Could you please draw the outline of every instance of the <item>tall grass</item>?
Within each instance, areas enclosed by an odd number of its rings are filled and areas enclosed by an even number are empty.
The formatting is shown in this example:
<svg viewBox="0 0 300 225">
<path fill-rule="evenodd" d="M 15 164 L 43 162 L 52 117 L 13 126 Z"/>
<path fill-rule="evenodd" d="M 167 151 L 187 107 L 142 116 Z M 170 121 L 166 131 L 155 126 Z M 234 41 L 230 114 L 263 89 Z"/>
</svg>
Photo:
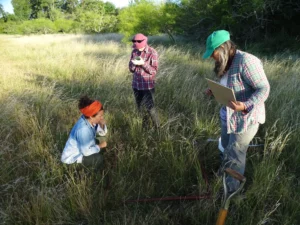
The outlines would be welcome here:
<svg viewBox="0 0 300 225">
<path fill-rule="evenodd" d="M 201 56 L 203 50 L 200 46 L 179 44 L 171 45 L 156 37 L 151 40 L 160 56 L 160 64 L 157 82 L 155 99 L 162 125 L 161 130 L 143 129 L 141 118 L 137 115 L 131 87 L 131 75 L 127 68 L 131 47 L 120 43 L 122 37 L 110 34 L 102 36 L 66 35 L 20 36 L 0 36 L 0 99 L 2 107 L 0 113 L 0 224 L 186 224 L 215 224 L 216 218 L 220 205 L 218 194 L 222 182 L 214 174 L 219 165 L 218 151 L 215 143 L 206 143 L 207 138 L 218 138 L 220 132 L 218 118 L 218 106 L 215 101 L 204 96 L 203 91 L 206 87 L 205 77 L 212 77 L 212 61 L 202 61 Z M 264 148 L 249 148 L 246 171 L 247 183 L 244 191 L 245 199 L 238 198 L 232 202 L 226 224 L 280 224 L 293 225 L 300 224 L 300 181 L 299 120 L 300 102 L 299 79 L 300 61 L 298 55 L 290 55 L 286 53 L 263 58 L 266 73 L 271 85 L 271 94 L 266 104 L 267 110 L 267 123 L 261 127 L 257 136 L 264 144 Z M 70 130 L 80 115 L 77 109 L 77 100 L 83 93 L 103 101 L 109 128 L 108 150 L 105 154 L 105 170 L 96 174 L 75 165 L 67 166 L 60 163 L 60 156 Z M 208 191 L 200 168 L 205 168 L 209 181 L 212 198 L 208 200 L 140 203 L 125 203 L 126 200 L 145 198 L 159 198 L 177 196 L 202 195 Z"/>
</svg>

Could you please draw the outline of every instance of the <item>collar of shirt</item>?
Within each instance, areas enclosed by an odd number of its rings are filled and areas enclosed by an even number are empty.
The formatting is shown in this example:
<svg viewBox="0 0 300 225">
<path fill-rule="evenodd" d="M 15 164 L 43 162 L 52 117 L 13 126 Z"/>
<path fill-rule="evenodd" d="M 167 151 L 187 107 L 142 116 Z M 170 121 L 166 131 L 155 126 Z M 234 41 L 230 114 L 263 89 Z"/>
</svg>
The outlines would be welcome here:
<svg viewBox="0 0 300 225">
<path fill-rule="evenodd" d="M 144 50 L 143 51 L 147 53 L 149 52 L 149 48 L 148 45 L 146 45 Z"/>
<path fill-rule="evenodd" d="M 93 129 L 95 129 L 95 126 L 97 125 L 93 125 L 86 119 L 84 115 L 82 115 L 82 119 L 84 120 L 87 125 L 88 126 L 89 126 Z"/>
</svg>

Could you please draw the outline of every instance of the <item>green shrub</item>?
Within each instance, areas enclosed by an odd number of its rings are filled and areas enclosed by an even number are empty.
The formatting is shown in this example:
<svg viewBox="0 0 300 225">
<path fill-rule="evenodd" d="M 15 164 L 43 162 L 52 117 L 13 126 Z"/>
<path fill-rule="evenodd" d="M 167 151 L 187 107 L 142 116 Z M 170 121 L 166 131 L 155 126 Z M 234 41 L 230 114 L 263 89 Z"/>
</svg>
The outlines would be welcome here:
<svg viewBox="0 0 300 225">
<path fill-rule="evenodd" d="M 19 34 L 18 27 L 18 23 L 13 21 L 10 21 L 6 22 L 0 23 L 0 33 L 9 34 Z"/>
<path fill-rule="evenodd" d="M 71 31 L 73 27 L 73 24 L 74 22 L 70 20 L 63 19 L 59 19 L 55 21 L 54 20 L 54 24 L 56 28 L 56 29 L 58 32 L 67 33 Z"/>
<path fill-rule="evenodd" d="M 23 22 L 19 27 L 19 31 L 23 34 L 44 34 L 55 33 L 57 32 L 56 27 L 52 21 L 48 19 L 42 18 L 38 19 Z"/>
</svg>

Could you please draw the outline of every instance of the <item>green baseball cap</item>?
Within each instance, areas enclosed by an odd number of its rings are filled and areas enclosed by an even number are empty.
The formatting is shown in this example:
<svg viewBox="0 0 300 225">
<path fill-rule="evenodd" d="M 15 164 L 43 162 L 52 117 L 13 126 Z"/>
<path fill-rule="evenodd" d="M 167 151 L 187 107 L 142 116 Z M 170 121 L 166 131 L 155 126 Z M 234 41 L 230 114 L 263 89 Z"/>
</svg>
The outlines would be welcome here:
<svg viewBox="0 0 300 225">
<path fill-rule="evenodd" d="M 230 35 L 228 31 L 224 30 L 217 30 L 219 31 L 215 31 L 207 38 L 206 43 L 206 50 L 203 56 L 203 59 L 206 59 L 210 57 L 215 49 L 225 42 L 229 40 L 230 40 Z"/>
</svg>

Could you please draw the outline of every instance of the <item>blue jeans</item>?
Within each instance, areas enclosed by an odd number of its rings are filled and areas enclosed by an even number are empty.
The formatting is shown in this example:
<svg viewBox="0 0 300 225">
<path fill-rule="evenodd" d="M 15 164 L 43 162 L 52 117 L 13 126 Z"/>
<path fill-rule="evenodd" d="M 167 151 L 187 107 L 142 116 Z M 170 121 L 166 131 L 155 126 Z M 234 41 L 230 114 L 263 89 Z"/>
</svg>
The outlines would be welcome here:
<svg viewBox="0 0 300 225">
<path fill-rule="evenodd" d="M 221 120 L 221 142 L 224 149 L 224 157 L 221 169 L 230 168 L 238 172 L 243 175 L 245 170 L 246 160 L 246 153 L 249 145 L 251 141 L 254 137 L 258 130 L 259 124 L 252 125 L 248 128 L 246 132 L 239 134 L 235 134 L 233 133 L 227 134 L 227 125 L 225 120 Z M 228 175 L 226 178 L 226 183 L 228 187 L 228 192 L 233 192 L 237 190 L 240 182 Z"/>
</svg>

